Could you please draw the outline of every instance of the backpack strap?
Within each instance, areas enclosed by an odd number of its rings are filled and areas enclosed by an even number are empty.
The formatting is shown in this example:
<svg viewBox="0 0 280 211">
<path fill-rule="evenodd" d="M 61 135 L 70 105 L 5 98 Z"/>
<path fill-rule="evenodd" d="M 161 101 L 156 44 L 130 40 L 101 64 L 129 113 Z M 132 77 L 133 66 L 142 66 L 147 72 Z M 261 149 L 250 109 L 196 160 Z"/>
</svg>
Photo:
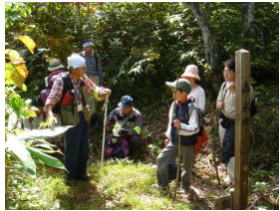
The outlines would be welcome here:
<svg viewBox="0 0 280 211">
<path fill-rule="evenodd" d="M 226 87 L 226 82 L 227 81 L 223 82 L 221 91 L 225 93 L 222 95 L 222 101 L 223 103 L 227 92 L 227 89 L 225 89 Z M 225 90 L 225 91 L 224 92 L 224 90 Z"/>
<path fill-rule="evenodd" d="M 73 89 L 74 87 L 71 80 L 70 75 L 68 75 L 63 77 L 62 76 L 63 84 L 63 92 L 62 96 L 64 96 L 67 91 Z"/>
</svg>

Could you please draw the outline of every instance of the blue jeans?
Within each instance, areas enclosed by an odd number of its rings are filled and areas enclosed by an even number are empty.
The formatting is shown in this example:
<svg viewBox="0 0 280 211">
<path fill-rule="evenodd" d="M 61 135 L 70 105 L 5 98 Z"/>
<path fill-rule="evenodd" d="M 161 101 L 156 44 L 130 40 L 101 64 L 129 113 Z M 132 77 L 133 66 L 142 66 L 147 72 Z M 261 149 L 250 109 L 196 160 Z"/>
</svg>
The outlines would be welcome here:
<svg viewBox="0 0 280 211">
<path fill-rule="evenodd" d="M 80 120 L 78 124 L 74 127 L 68 130 L 65 134 L 65 156 L 64 163 L 67 170 L 67 175 L 74 178 L 79 177 L 84 174 L 86 174 L 87 167 L 87 163 L 89 156 L 89 127 L 87 122 L 85 121 L 83 113 L 79 113 Z"/>
</svg>

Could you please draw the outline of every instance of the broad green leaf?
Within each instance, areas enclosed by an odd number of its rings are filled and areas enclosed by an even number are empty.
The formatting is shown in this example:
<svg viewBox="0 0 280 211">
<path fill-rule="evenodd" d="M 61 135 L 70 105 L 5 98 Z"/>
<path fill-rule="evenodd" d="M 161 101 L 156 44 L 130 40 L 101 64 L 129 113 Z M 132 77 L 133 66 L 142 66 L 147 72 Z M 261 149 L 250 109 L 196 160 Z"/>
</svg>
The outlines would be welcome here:
<svg viewBox="0 0 280 211">
<path fill-rule="evenodd" d="M 51 156 L 36 149 L 32 147 L 30 147 L 28 146 L 27 148 L 31 154 L 33 156 L 37 158 L 47 165 L 52 167 L 61 169 L 65 169 L 65 168 L 62 162 L 56 158 Z"/>
<path fill-rule="evenodd" d="M 19 133 L 18 139 L 22 140 L 26 139 L 43 138 L 52 138 L 61 135 L 66 132 L 66 131 L 75 126 L 69 125 L 67 126 L 60 126 L 52 128 L 38 129 L 31 130 L 27 130 L 20 134 Z"/>
<path fill-rule="evenodd" d="M 19 158 L 20 161 L 22 162 L 23 166 L 28 173 L 32 175 L 36 175 L 36 165 L 34 161 L 26 147 L 24 142 L 17 140 L 17 137 L 12 135 L 9 136 L 7 141 L 6 144 L 7 149 L 10 151 Z"/>
</svg>

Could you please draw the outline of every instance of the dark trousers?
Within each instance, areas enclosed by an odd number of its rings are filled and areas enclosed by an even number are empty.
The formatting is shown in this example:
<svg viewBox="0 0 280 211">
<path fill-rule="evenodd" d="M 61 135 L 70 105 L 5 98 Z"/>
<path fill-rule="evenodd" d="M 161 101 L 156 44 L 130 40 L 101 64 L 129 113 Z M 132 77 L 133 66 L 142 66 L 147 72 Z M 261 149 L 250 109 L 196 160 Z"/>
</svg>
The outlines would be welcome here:
<svg viewBox="0 0 280 211">
<path fill-rule="evenodd" d="M 235 131 L 235 124 L 230 124 L 226 129 L 222 144 L 222 162 L 226 164 L 229 162 L 230 158 L 234 156 L 234 149 Z"/>
<path fill-rule="evenodd" d="M 129 136 L 126 138 L 128 142 L 129 148 L 129 156 L 132 158 L 138 158 L 140 156 L 141 152 L 141 139 L 140 135 L 132 135 L 134 136 Z"/>
<path fill-rule="evenodd" d="M 64 159 L 66 170 L 67 168 L 67 175 L 73 177 L 78 177 L 86 173 L 87 167 L 87 163 L 89 156 L 89 127 L 87 122 L 85 121 L 84 116 L 81 112 L 80 114 L 80 120 L 78 124 L 74 127 L 68 130 L 65 134 L 65 161 Z"/>
</svg>

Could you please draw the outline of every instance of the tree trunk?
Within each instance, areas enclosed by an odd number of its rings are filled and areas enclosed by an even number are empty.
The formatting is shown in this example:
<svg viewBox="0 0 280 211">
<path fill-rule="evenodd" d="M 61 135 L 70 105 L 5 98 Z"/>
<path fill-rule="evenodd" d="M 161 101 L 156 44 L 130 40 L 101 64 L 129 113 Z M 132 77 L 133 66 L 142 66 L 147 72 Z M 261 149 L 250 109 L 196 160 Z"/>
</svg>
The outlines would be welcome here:
<svg viewBox="0 0 280 211">
<path fill-rule="evenodd" d="M 245 25 L 244 30 L 245 34 L 247 33 L 251 35 L 253 32 L 252 23 L 254 20 L 255 3 L 256 2 L 249 2 L 247 3 L 246 4 L 246 9 L 247 9 L 245 17 Z"/>
<path fill-rule="evenodd" d="M 213 68 L 217 67 L 218 63 L 218 55 L 216 47 L 215 39 L 214 39 L 212 31 L 210 28 L 209 24 L 207 23 L 207 19 L 205 15 L 203 10 L 200 8 L 200 4 L 197 2 L 193 3 L 184 3 L 187 5 L 191 8 L 197 21 L 200 28 L 202 32 L 204 44 L 205 58 L 208 64 Z"/>
</svg>

